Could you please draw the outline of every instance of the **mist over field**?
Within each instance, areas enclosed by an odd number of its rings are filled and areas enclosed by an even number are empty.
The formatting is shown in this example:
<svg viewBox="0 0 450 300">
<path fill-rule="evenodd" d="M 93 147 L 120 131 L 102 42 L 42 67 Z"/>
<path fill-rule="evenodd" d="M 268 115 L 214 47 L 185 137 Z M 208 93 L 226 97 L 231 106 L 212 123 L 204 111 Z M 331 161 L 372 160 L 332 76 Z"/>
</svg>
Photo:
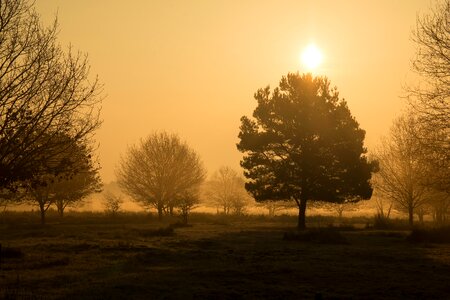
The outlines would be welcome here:
<svg viewBox="0 0 450 300">
<path fill-rule="evenodd" d="M 355 1 L 247 1 L 230 3 L 223 1 L 124 1 L 0 0 L 0 299 L 447 299 L 450 293 L 450 219 L 450 0 L 370 2 Z"/>
</svg>

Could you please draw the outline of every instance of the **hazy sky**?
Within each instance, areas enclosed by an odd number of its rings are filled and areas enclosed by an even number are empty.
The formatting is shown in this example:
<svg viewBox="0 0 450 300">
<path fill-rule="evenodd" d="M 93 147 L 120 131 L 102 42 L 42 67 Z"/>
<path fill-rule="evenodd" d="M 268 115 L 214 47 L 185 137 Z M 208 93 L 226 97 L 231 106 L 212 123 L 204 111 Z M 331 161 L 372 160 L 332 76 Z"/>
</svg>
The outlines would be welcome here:
<svg viewBox="0 0 450 300">
<path fill-rule="evenodd" d="M 59 37 L 62 45 L 72 44 L 75 48 L 89 54 L 92 75 L 98 74 L 105 88 L 102 116 L 104 122 L 96 137 L 104 182 L 115 180 L 114 168 L 127 147 L 157 129 L 177 133 L 199 153 L 210 173 L 225 164 L 237 168 L 242 155 L 235 149 L 241 116 L 251 114 L 256 105 L 253 95 L 257 89 L 269 85 L 274 88 L 283 74 L 304 70 L 300 62 L 301 51 L 312 42 L 323 51 L 324 63 L 315 73 L 327 76 L 347 101 L 351 111 L 366 132 L 366 145 L 369 149 L 378 143 L 380 135 L 386 134 L 393 117 L 399 113 L 404 105 L 402 85 L 411 80 L 410 61 L 414 54 L 414 46 L 409 36 L 415 25 L 417 14 L 427 12 L 432 2 L 428 0 L 362 0 L 237 1 L 139 0 L 126 1 L 112 0 L 36 0 L 36 6 L 46 25 L 58 14 L 60 29 Z"/>
</svg>

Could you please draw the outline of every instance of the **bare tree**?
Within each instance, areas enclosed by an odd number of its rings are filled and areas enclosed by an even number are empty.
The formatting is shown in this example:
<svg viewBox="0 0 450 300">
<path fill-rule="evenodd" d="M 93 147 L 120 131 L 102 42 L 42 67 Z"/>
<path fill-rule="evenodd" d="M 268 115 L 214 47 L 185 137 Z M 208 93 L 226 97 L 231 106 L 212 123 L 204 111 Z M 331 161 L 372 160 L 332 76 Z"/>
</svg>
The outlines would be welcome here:
<svg viewBox="0 0 450 300">
<path fill-rule="evenodd" d="M 413 40 L 416 45 L 416 54 L 412 63 L 412 69 L 420 76 L 420 84 L 407 87 L 409 103 L 418 117 L 422 130 L 416 133 L 416 137 L 422 144 L 423 149 L 427 151 L 428 163 L 433 170 L 429 175 L 428 181 L 433 187 L 450 193 L 450 0 L 438 1 L 429 14 L 417 18 L 417 24 L 413 34 Z"/>
<path fill-rule="evenodd" d="M 104 197 L 104 201 L 105 211 L 106 213 L 111 215 L 114 216 L 119 212 L 123 203 L 123 200 L 121 196 L 108 192 L 107 192 L 102 196 Z"/>
<path fill-rule="evenodd" d="M 188 224 L 188 220 L 191 210 L 195 208 L 199 205 L 200 201 L 199 193 L 198 189 L 190 189 L 192 190 L 187 190 L 177 195 L 176 200 L 175 199 L 176 206 L 179 210 L 182 218 L 183 224 Z"/>
<path fill-rule="evenodd" d="M 421 76 L 422 81 L 422 85 L 408 89 L 413 99 L 418 101 L 412 103 L 421 114 L 421 120 L 431 124 L 436 128 L 450 129 L 450 22 L 450 0 L 443 1 L 437 1 L 435 6 L 430 14 L 418 17 L 416 28 L 413 32 L 413 40 L 417 46 L 416 55 L 413 60 L 413 70 Z"/>
<path fill-rule="evenodd" d="M 317 202 L 311 204 L 312 207 L 318 208 L 322 208 L 332 212 L 336 213 L 339 219 L 342 219 L 344 211 L 345 212 L 354 211 L 358 209 L 358 202 L 349 200 L 341 203 L 333 203 L 321 201 L 317 201 Z"/>
<path fill-rule="evenodd" d="M 382 192 L 380 193 L 379 189 L 375 188 L 372 197 L 375 208 L 377 212 L 377 218 L 384 220 L 388 220 L 390 217 L 392 210 L 393 212 L 394 203 L 391 198 L 387 198 Z M 380 184 L 381 184 L 380 180 L 382 180 L 379 174 L 375 173 L 372 178 L 371 180 L 372 186 L 376 187 Z"/>
<path fill-rule="evenodd" d="M 89 75 L 90 68 L 86 55 L 75 52 L 70 48 L 65 52 L 57 42 L 58 25 L 56 19 L 50 27 L 42 27 L 39 16 L 33 8 L 33 2 L 28 0 L 5 0 L 0 2 L 0 186 L 7 186 L 21 180 L 29 180 L 39 174 L 52 174 L 56 175 L 69 166 L 60 166 L 56 170 L 52 163 L 45 164 L 41 162 L 50 162 L 72 147 L 76 143 L 90 139 L 93 133 L 100 125 L 99 110 L 101 87 L 95 77 L 92 81 Z M 61 134 L 72 137 L 69 139 L 60 139 Z"/>
<path fill-rule="evenodd" d="M 224 166 L 214 173 L 210 180 L 207 182 L 206 189 L 207 190 L 206 195 L 210 201 L 217 207 L 221 207 L 223 214 L 228 214 L 231 212 L 238 215 L 243 213 L 245 206 L 247 206 L 251 199 L 245 189 L 245 181 L 236 171 L 229 167 Z"/>
<path fill-rule="evenodd" d="M 152 134 L 145 139 L 141 140 L 139 144 L 129 147 L 126 155 L 122 157 L 116 172 L 118 183 L 124 191 L 136 201 L 145 207 L 153 207 L 157 209 L 159 218 L 162 219 L 163 211 L 175 206 L 176 198 L 188 191 L 198 188 L 204 180 L 206 172 L 200 159 L 197 153 L 192 149 L 176 135 L 163 132 Z"/>
<path fill-rule="evenodd" d="M 389 219 L 393 208 L 393 202 L 388 199 L 381 197 L 373 196 L 377 212 L 377 216 L 382 219 L 386 219 L 385 220 Z"/>
<path fill-rule="evenodd" d="M 384 140 L 382 145 L 376 152 L 375 156 L 378 160 L 380 164 L 380 168 L 375 185 L 376 192 L 380 195 L 393 200 L 398 207 L 406 211 L 409 217 L 409 224 L 413 226 L 414 210 L 422 206 L 426 203 L 429 190 L 427 186 L 423 184 L 424 180 L 423 176 L 426 169 L 426 164 L 424 163 L 421 143 L 415 137 L 415 131 L 418 125 L 417 119 L 410 114 L 407 114 L 394 121 L 389 138 Z"/>
</svg>

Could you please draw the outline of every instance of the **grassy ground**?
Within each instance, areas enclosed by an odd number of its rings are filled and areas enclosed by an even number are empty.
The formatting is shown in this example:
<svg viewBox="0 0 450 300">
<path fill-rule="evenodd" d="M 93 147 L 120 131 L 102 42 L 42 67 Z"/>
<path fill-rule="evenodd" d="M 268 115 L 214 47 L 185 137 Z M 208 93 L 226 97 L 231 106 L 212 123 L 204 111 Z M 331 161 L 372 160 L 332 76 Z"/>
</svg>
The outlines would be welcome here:
<svg viewBox="0 0 450 300">
<path fill-rule="evenodd" d="M 320 238 L 298 238 L 294 230 L 295 218 L 286 216 L 270 219 L 260 217 L 244 218 L 227 218 L 210 215 L 197 215 L 192 218 L 192 227 L 170 228 L 143 214 L 106 218 L 97 214 L 69 215 L 62 221 L 49 218 L 49 225 L 39 226 L 33 216 L 17 213 L 4 219 L 0 227 L 0 241 L 2 245 L 2 258 L 0 268 L 0 298 L 15 299 L 277 299 L 349 298 L 418 299 L 450 299 L 450 244 L 412 243 L 406 239 L 408 231 L 379 231 L 371 229 L 357 229 L 347 226 L 340 231 L 334 228 L 326 230 L 327 234 L 317 233 Z M 327 225 L 328 219 L 310 218 L 310 226 Z M 334 234 L 340 235 L 339 239 L 334 239 Z"/>
</svg>

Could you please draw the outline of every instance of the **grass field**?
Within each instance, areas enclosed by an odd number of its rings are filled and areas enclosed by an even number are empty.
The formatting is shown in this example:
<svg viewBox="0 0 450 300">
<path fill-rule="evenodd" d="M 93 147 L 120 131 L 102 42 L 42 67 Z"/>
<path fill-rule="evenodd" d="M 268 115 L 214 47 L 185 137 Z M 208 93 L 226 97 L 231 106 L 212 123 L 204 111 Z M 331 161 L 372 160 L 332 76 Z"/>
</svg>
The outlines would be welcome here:
<svg viewBox="0 0 450 300">
<path fill-rule="evenodd" d="M 263 299 L 334 299 L 338 298 L 391 299 L 450 299 L 450 244 L 412 243 L 405 238 L 410 234 L 405 230 L 390 230 L 356 229 L 351 226 L 324 229 L 313 233 L 313 239 L 295 234 L 295 217 L 284 216 L 272 219 L 261 217 L 233 218 L 211 215 L 193 215 L 190 227 L 168 227 L 168 222 L 160 223 L 144 214 L 138 214 L 107 218 L 99 214 L 67 215 L 63 221 L 49 218 L 49 224 L 44 226 L 37 225 L 39 221 L 29 214 L 16 213 L 2 220 L 0 227 L 0 241 L 2 245 L 0 272 L 0 298 L 9 299 Z M 327 219 L 309 218 L 309 226 L 327 225 Z"/>
</svg>

